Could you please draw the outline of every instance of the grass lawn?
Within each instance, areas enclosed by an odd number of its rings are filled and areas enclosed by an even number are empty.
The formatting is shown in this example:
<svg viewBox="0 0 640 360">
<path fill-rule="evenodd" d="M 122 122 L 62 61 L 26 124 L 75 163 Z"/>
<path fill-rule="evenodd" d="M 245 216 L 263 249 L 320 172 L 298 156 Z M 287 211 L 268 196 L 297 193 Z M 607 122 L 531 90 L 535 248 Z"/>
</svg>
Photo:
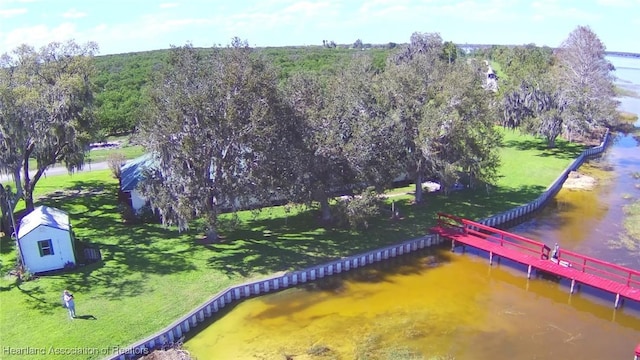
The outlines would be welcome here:
<svg viewBox="0 0 640 360">
<path fill-rule="evenodd" d="M 284 207 L 270 208 L 259 213 L 245 212 L 240 214 L 241 223 L 235 230 L 224 226 L 226 217 L 220 230 L 226 239 L 213 245 L 200 242 L 202 231 L 195 226 L 191 231 L 181 233 L 155 224 L 125 225 L 121 222 L 116 203 L 117 181 L 111 177 L 109 170 L 48 177 L 41 180 L 36 189 L 37 203 L 61 208 L 69 212 L 77 238 L 99 244 L 105 261 L 68 273 L 42 277 L 19 285 L 12 277 L 4 276 L 0 282 L 0 348 L 86 349 L 97 349 L 94 355 L 70 356 L 74 358 L 101 358 L 116 347 L 124 347 L 163 328 L 227 286 L 280 271 L 301 268 L 346 255 L 360 252 L 425 234 L 427 228 L 434 223 L 436 212 L 443 211 L 475 219 L 508 209 L 536 198 L 580 152 L 580 147 L 559 141 L 559 149 L 548 151 L 542 141 L 506 130 L 502 155 L 501 179 L 488 196 L 486 189 L 458 191 L 448 196 L 427 194 L 426 204 L 419 206 L 411 205 L 411 195 L 407 193 L 393 198 L 400 207 L 403 220 L 389 220 L 387 214 L 372 222 L 370 229 L 363 233 L 339 229 L 328 229 L 318 226 L 316 210 L 296 209 L 286 214 Z M 0 249 L 0 271 L 6 275 L 15 261 L 15 246 L 11 240 L 3 238 Z M 61 291 L 70 289 L 76 297 L 76 311 L 80 319 L 70 320 L 60 301 Z M 0 357 L 8 359 L 21 359 L 23 355 L 11 355 L 5 352 Z M 47 354 L 41 358 L 64 358 Z"/>
<path fill-rule="evenodd" d="M 88 166 L 92 163 L 97 163 L 107 161 L 109 156 L 115 153 L 119 153 L 123 155 L 127 159 L 133 159 L 142 155 L 146 152 L 142 146 L 138 145 L 126 145 L 119 148 L 107 149 L 98 149 L 92 150 L 86 155 L 85 162 L 85 166 Z M 30 159 L 29 164 L 29 170 L 37 170 L 35 159 Z M 64 166 L 62 163 L 55 166 Z"/>
<path fill-rule="evenodd" d="M 111 149 L 97 149 L 91 150 L 89 154 L 87 159 L 94 163 L 103 162 L 108 160 L 109 155 L 116 153 L 120 153 L 127 159 L 133 159 L 142 155 L 146 153 L 145 149 L 139 145 L 132 146 L 124 146 L 119 148 Z"/>
</svg>

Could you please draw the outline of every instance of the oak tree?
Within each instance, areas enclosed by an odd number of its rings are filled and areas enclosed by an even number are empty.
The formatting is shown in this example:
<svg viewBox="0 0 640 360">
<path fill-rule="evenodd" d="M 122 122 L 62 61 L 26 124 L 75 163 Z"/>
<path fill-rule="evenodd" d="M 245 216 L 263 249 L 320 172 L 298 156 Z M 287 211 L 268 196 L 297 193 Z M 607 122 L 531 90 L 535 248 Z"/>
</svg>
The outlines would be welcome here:
<svg viewBox="0 0 640 360">
<path fill-rule="evenodd" d="M 393 62 L 389 63 L 384 74 L 382 89 L 384 98 L 383 104 L 390 118 L 396 119 L 399 123 L 400 140 L 398 144 L 403 154 L 399 160 L 404 166 L 404 172 L 415 182 L 415 201 L 419 204 L 422 200 L 422 183 L 430 175 L 427 169 L 431 154 L 423 151 L 422 143 L 428 136 L 421 134 L 421 123 L 428 120 L 426 116 L 426 106 L 435 95 L 436 88 L 434 85 L 442 75 L 443 62 L 441 57 L 442 51 L 442 40 L 438 34 L 428 34 L 414 33 L 411 37 L 411 42 L 408 47 L 396 55 Z"/>
<path fill-rule="evenodd" d="M 33 192 L 37 183 L 47 169 L 57 163 L 63 163 L 70 172 L 83 167 L 86 152 L 96 130 L 93 113 L 93 93 L 90 77 L 93 71 L 92 59 L 97 50 L 97 44 L 90 42 L 83 45 L 70 41 L 65 43 L 53 42 L 38 50 L 26 45 L 18 47 L 10 54 L 3 54 L 0 64 L 0 170 L 13 175 L 18 196 L 24 199 L 28 211 L 34 209 Z M 30 173 L 30 159 L 36 163 L 34 173 Z"/>
<path fill-rule="evenodd" d="M 205 219 L 208 239 L 217 239 L 217 218 L 222 211 L 235 211 L 262 203 L 271 196 L 275 185 L 271 180 L 276 173 L 286 176 L 285 161 L 273 160 L 278 156 L 287 154 L 287 115 L 283 115 L 276 73 L 264 60 L 254 54 L 245 41 L 235 38 L 228 48 L 215 48 L 211 51 L 201 51 L 190 45 L 172 48 L 168 67 L 160 73 L 149 93 L 149 102 L 142 125 L 142 138 L 145 146 L 155 158 L 155 165 L 146 173 L 141 190 L 150 201 L 152 207 L 159 212 L 165 224 L 176 224 L 182 229 L 188 228 L 190 221 L 197 218 Z"/>
<path fill-rule="evenodd" d="M 298 122 L 297 128 L 299 142 L 297 151 L 300 175 L 299 180 L 293 185 L 299 189 L 295 195 L 298 200 L 306 202 L 314 201 L 319 202 L 323 220 L 328 221 L 332 218 L 328 199 L 340 192 L 357 192 L 368 186 L 372 186 L 379 190 L 390 184 L 393 178 L 400 173 L 397 166 L 398 154 L 393 152 L 397 132 L 396 125 L 387 115 L 380 106 L 380 94 L 377 84 L 377 74 L 371 57 L 366 55 L 354 57 L 347 66 L 338 68 L 333 72 L 323 77 L 301 73 L 294 76 L 287 83 L 287 97 Z"/>
</svg>

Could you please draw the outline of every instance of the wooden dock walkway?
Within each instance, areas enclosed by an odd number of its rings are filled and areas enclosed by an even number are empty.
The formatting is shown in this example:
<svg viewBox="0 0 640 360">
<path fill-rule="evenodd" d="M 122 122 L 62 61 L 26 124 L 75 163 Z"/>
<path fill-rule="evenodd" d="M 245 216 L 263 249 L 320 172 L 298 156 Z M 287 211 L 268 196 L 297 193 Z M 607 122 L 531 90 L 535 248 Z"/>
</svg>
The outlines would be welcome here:
<svg viewBox="0 0 640 360">
<path fill-rule="evenodd" d="M 640 271 L 624 267 L 560 248 L 554 256 L 551 248 L 544 243 L 494 228 L 469 220 L 446 214 L 439 213 L 438 218 L 438 225 L 429 230 L 434 233 L 452 240 L 452 252 L 457 244 L 470 246 L 489 252 L 489 263 L 493 263 L 493 256 L 499 256 L 528 266 L 528 278 L 530 278 L 532 270 L 542 271 L 571 280 L 571 294 L 575 291 L 576 284 L 585 284 L 605 291 L 615 295 L 614 307 L 618 307 L 624 298 L 640 302 Z"/>
<path fill-rule="evenodd" d="M 452 252 L 458 244 L 470 246 L 489 252 L 489 263 L 492 264 L 494 256 L 500 256 L 528 266 L 527 277 L 530 278 L 532 270 L 542 271 L 572 280 L 570 292 L 574 292 L 576 283 L 588 285 L 615 295 L 614 307 L 618 308 L 623 298 L 629 299 L 640 302 L 640 271 L 634 270 L 577 253 L 559 248 L 552 249 L 544 243 L 451 215 L 438 213 L 438 225 L 429 230 L 452 241 Z M 640 343 L 635 349 L 634 360 L 640 360 Z"/>
</svg>

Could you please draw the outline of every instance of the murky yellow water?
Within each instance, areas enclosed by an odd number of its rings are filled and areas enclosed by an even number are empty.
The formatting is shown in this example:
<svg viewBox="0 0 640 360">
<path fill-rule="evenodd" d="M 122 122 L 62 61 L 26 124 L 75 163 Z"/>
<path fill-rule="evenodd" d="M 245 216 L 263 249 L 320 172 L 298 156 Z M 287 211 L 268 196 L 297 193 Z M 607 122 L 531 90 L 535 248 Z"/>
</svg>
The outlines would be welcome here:
<svg viewBox="0 0 640 360">
<path fill-rule="evenodd" d="M 314 359 L 308 352 L 324 350 L 325 359 L 414 359 L 409 354 L 420 355 L 427 359 L 437 356 L 447 359 L 632 359 L 634 348 L 640 339 L 640 319 L 634 311 L 614 310 L 612 304 L 587 295 L 569 295 L 566 286 L 540 278 L 527 281 L 525 273 L 506 264 L 490 266 L 484 257 L 465 254 L 452 254 L 445 249 L 400 259 L 405 265 L 387 264 L 295 289 L 244 301 L 186 343 L 186 348 L 199 359 L 284 359 L 287 354 L 293 359 Z"/>
<path fill-rule="evenodd" d="M 403 256 L 389 262 L 278 293 L 248 300 L 240 303 L 186 343 L 186 348 L 199 359 L 295 359 L 464 359 L 483 360 L 520 359 L 633 359 L 633 350 L 640 341 L 640 304 L 629 301 L 621 309 L 613 310 L 614 296 L 585 287 L 570 296 L 567 282 L 541 277 L 526 279 L 526 270 L 506 261 L 489 266 L 486 254 L 469 248 L 465 254 L 449 252 L 446 247 Z M 561 191 L 549 205 L 532 219 L 510 230 L 551 245 L 558 241 L 562 247 L 640 270 L 640 255 L 615 245 L 622 232 L 622 207 L 627 201 L 622 194 L 637 192 L 635 179 L 625 172 L 603 173 L 585 166 L 584 170 L 602 179 L 595 191 Z M 637 148 L 622 148 L 608 154 L 609 159 L 638 157 Z"/>
</svg>

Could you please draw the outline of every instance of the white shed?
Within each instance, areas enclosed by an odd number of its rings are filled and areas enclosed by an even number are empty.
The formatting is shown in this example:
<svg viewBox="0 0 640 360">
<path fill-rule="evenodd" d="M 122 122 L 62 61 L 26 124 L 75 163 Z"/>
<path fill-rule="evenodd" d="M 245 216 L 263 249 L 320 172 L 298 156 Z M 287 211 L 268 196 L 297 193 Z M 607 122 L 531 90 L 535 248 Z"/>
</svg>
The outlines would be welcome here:
<svg viewBox="0 0 640 360">
<path fill-rule="evenodd" d="M 26 269 L 32 273 L 37 273 L 61 269 L 67 264 L 76 264 L 73 238 L 68 214 L 60 209 L 44 206 L 38 206 L 21 220 L 18 231 L 18 244 L 22 260 Z"/>
</svg>

